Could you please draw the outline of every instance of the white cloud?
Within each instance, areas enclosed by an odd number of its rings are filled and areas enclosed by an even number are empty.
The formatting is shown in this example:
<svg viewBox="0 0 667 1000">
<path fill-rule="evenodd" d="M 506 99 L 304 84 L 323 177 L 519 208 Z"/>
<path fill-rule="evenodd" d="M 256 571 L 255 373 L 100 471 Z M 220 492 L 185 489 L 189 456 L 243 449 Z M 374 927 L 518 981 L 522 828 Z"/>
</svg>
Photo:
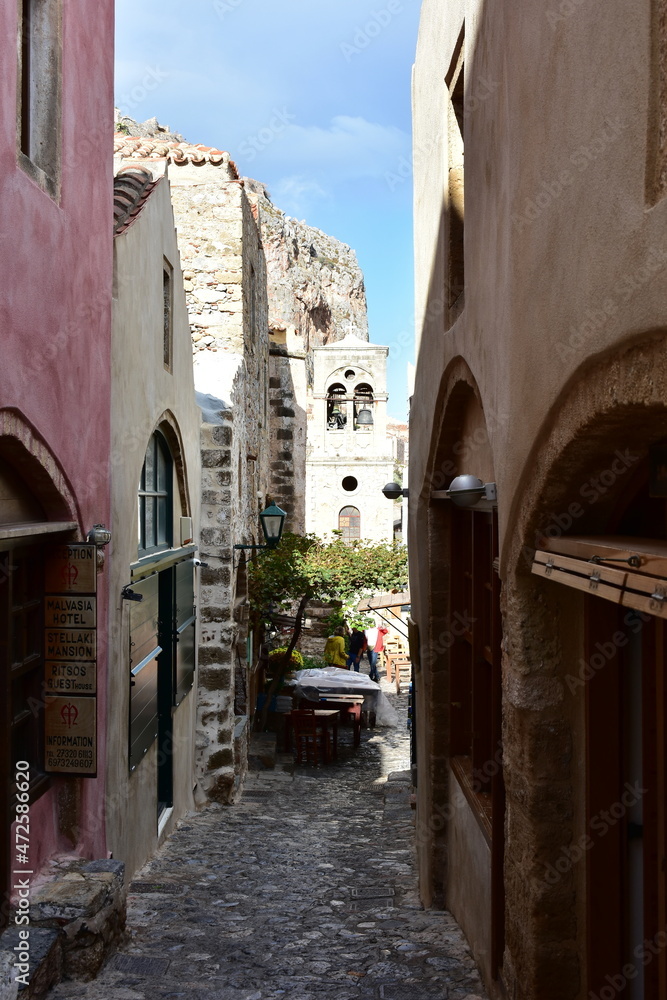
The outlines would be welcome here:
<svg viewBox="0 0 667 1000">
<path fill-rule="evenodd" d="M 315 181 L 302 175 L 295 175 L 281 178 L 271 190 L 271 199 L 287 214 L 302 219 L 308 215 L 314 203 L 330 199 L 332 195 Z"/>
<path fill-rule="evenodd" d="M 251 170 L 256 174 L 261 171 L 260 164 L 265 163 L 274 173 L 288 165 L 290 170 L 289 178 L 308 176 L 317 184 L 326 188 L 339 181 L 347 182 L 367 178 L 383 178 L 386 171 L 394 166 L 401 156 L 409 155 L 410 137 L 396 126 L 387 126 L 368 121 L 362 117 L 339 115 L 334 117 L 328 127 L 289 124 L 276 137 L 276 141 L 268 143 L 257 154 Z M 244 169 L 242 149 L 239 154 L 240 166 Z"/>
</svg>

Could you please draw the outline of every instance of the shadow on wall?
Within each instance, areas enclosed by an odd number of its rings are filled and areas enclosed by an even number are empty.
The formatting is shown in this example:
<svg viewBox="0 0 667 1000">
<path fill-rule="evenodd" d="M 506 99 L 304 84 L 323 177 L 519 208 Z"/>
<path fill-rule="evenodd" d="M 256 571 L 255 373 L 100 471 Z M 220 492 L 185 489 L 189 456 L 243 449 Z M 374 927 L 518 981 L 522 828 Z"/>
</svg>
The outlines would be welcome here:
<svg viewBox="0 0 667 1000">
<path fill-rule="evenodd" d="M 272 331 L 270 345 L 269 371 L 270 489 L 270 498 L 286 511 L 288 529 L 296 534 L 305 532 L 306 438 L 306 410 L 299 405 L 294 375 L 295 370 L 300 384 L 298 388 L 305 393 L 306 381 L 306 358 L 291 356 L 285 343 Z"/>
</svg>

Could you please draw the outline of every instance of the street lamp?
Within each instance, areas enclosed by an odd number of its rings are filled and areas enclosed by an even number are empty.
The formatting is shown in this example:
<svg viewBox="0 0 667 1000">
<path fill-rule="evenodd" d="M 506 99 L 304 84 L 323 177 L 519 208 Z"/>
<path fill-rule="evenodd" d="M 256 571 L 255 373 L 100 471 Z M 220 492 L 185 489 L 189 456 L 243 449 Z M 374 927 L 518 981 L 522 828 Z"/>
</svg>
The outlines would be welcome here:
<svg viewBox="0 0 667 1000">
<path fill-rule="evenodd" d="M 457 507 L 468 508 L 476 506 L 480 501 L 484 500 L 493 502 L 497 501 L 497 488 L 495 483 L 485 483 L 473 475 L 460 475 L 454 479 L 447 490 L 440 490 L 431 492 L 431 499 L 450 499 Z M 407 497 L 409 492 L 396 483 L 389 483 L 381 490 L 387 499 L 395 500 L 402 496 Z"/>
<path fill-rule="evenodd" d="M 463 508 L 469 508 L 475 506 L 483 499 L 493 501 L 497 500 L 497 491 L 495 483 L 484 484 L 482 480 L 472 475 L 460 475 L 453 480 L 448 490 L 444 491 L 454 504 Z"/>
<path fill-rule="evenodd" d="M 265 544 L 261 545 L 243 545 L 239 544 L 233 545 L 234 549 L 274 549 L 280 542 L 286 517 L 286 512 L 279 507 L 275 503 L 271 503 L 266 509 L 259 514 L 260 521 L 265 539 Z"/>
<path fill-rule="evenodd" d="M 275 503 L 271 503 L 259 516 L 267 547 L 274 548 L 278 545 L 281 539 L 286 517 L 286 512 L 279 507 Z"/>
</svg>

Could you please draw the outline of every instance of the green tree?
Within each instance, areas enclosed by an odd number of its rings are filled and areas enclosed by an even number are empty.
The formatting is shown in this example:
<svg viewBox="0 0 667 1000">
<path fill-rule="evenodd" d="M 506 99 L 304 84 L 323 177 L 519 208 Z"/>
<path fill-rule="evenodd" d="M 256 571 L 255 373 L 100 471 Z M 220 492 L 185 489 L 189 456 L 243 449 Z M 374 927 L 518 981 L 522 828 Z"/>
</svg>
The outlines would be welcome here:
<svg viewBox="0 0 667 1000">
<path fill-rule="evenodd" d="M 281 664 L 277 664 L 262 713 L 260 727 L 264 729 L 271 699 L 278 690 L 289 667 L 292 653 L 302 633 L 305 610 L 311 600 L 348 603 L 365 595 L 381 591 L 404 589 L 408 580 L 407 548 L 396 543 L 369 543 L 356 540 L 348 544 L 338 537 L 331 541 L 324 541 L 313 535 L 302 536 L 285 531 L 278 547 L 261 551 L 249 569 L 249 598 L 255 624 L 268 624 L 276 611 L 291 611 L 296 605 L 295 624 Z"/>
</svg>

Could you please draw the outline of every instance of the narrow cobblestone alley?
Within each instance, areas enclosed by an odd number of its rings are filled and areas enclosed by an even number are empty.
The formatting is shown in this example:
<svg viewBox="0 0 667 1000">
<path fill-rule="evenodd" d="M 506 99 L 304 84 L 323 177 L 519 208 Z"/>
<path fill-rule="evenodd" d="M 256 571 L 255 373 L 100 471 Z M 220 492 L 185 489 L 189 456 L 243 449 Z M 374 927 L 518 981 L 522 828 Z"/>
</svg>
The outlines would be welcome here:
<svg viewBox="0 0 667 1000">
<path fill-rule="evenodd" d="M 465 940 L 450 914 L 420 908 L 413 855 L 414 819 L 408 782 L 409 738 L 405 728 L 406 698 L 389 695 L 399 711 L 400 728 L 362 731 L 362 745 L 354 751 L 350 731 L 343 730 L 338 764 L 324 768 L 294 768 L 289 757 L 280 757 L 276 770 L 249 773 L 241 802 L 233 807 L 211 807 L 189 818 L 131 884 L 128 906 L 128 943 L 92 984 L 62 983 L 49 994 L 51 1000 L 259 1000 L 288 996 L 292 1000 L 409 1000 L 481 1000 L 485 995 Z"/>
</svg>

